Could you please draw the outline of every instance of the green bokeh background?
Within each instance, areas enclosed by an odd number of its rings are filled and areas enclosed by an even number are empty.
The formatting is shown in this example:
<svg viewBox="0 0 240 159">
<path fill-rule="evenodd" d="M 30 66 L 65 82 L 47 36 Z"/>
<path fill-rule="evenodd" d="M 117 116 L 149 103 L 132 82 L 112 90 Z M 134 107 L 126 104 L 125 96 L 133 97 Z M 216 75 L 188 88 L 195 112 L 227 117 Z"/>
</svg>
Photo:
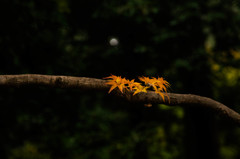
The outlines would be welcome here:
<svg viewBox="0 0 240 159">
<path fill-rule="evenodd" d="M 170 91 L 176 93 L 190 93 L 209 97 L 221 102 L 240 113 L 240 82 L 240 2 L 236 0 L 209 0 L 205 1 L 189 0 L 178 1 L 136 0 L 121 1 L 99 0 L 80 1 L 72 0 L 2 0 L 0 7 L 0 74 L 23 74 L 27 73 L 36 74 L 63 75 L 99 78 L 107 77 L 111 74 L 118 75 L 131 79 L 141 76 L 163 76 L 171 85 Z M 28 86 L 19 88 L 0 88 L 0 122 L 1 126 L 0 135 L 0 158 L 15 159 L 113 159 L 180 159 L 221 158 L 236 159 L 240 157 L 239 149 L 240 145 L 240 128 L 229 121 L 220 118 L 209 110 L 166 106 L 157 104 L 149 108 L 142 104 L 130 103 L 114 97 L 104 92 L 86 91 L 71 89 L 57 89 L 37 87 L 33 88 Z M 108 41 L 113 37 L 119 39 L 119 45 L 111 46 Z"/>
</svg>

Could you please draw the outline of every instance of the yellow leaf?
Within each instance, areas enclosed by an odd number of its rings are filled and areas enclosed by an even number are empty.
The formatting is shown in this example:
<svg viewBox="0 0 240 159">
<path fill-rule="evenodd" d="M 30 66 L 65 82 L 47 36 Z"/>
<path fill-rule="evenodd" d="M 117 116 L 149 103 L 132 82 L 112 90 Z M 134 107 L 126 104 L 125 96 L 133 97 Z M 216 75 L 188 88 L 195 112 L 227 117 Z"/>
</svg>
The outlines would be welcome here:
<svg viewBox="0 0 240 159">
<path fill-rule="evenodd" d="M 141 92 L 147 92 L 147 89 L 150 87 L 145 87 L 140 85 L 136 87 L 134 87 L 135 91 L 133 94 L 134 95 Z"/>
</svg>

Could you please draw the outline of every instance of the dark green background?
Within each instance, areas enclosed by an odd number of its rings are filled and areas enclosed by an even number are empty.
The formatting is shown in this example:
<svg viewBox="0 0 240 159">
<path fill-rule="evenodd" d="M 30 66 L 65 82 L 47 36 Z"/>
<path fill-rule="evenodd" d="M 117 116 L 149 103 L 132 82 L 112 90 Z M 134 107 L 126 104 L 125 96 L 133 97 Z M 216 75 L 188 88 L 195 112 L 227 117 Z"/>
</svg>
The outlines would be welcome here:
<svg viewBox="0 0 240 159">
<path fill-rule="evenodd" d="M 102 0 L 75 1 L 71 0 L 2 0 L 0 6 L 0 74 L 22 74 L 26 73 L 37 74 L 62 75 L 102 78 L 111 74 L 118 75 L 131 79 L 141 76 L 163 76 L 171 85 L 170 91 L 176 93 L 190 93 L 210 97 L 219 101 L 240 112 L 240 83 L 240 3 L 236 0 L 209 0 L 205 1 L 189 0 L 175 1 L 161 0 L 124 0 L 120 1 Z M 240 129 L 229 121 L 221 119 L 209 110 L 199 109 L 184 109 L 180 107 L 171 107 L 163 105 L 155 105 L 149 108 L 141 104 L 135 104 L 123 101 L 110 95 L 106 92 L 54 89 L 38 87 L 23 87 L 19 88 L 0 88 L 0 158 L 19 159 L 122 159 L 180 159 L 221 158 L 236 159 L 240 157 Z M 119 46 L 109 46 L 109 40 L 113 37 L 119 38 Z"/>
</svg>

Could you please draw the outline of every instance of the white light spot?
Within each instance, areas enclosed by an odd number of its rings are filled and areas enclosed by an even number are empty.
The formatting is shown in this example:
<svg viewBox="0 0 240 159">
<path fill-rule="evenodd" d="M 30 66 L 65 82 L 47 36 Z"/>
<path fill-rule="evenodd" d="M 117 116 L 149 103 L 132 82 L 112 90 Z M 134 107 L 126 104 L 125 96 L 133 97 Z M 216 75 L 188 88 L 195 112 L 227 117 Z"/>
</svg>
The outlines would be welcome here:
<svg viewBox="0 0 240 159">
<path fill-rule="evenodd" d="M 111 38 L 109 42 L 110 45 L 113 46 L 117 46 L 119 43 L 118 39 L 114 38 Z"/>
</svg>

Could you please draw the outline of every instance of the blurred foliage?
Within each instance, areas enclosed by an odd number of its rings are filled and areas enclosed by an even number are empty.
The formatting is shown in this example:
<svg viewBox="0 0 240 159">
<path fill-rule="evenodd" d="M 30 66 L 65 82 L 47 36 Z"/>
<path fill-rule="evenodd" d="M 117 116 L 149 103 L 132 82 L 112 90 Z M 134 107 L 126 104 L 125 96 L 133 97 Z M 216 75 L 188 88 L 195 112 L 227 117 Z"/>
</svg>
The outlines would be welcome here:
<svg viewBox="0 0 240 159">
<path fill-rule="evenodd" d="M 239 92 L 240 32 L 239 24 L 240 20 L 240 5 L 238 1 L 214 0 L 201 1 L 191 0 L 185 0 L 180 2 L 148 0 L 108 1 L 99 0 L 85 1 L 63 0 L 36 1 L 30 0 L 2 0 L 0 7 L 0 74 L 14 74 L 29 73 L 83 76 L 99 78 L 106 77 L 111 73 L 129 78 L 135 78 L 142 75 L 149 76 L 164 76 L 172 86 L 172 92 L 185 93 L 193 93 L 211 97 L 223 103 L 240 112 L 238 105 L 240 104 Z M 186 158 L 186 153 L 189 153 L 185 146 L 184 136 L 187 128 L 184 123 L 185 113 L 182 108 L 158 105 L 148 108 L 136 103 L 130 103 L 116 99 L 105 92 L 85 92 L 77 90 L 69 90 L 26 87 L 22 88 L 1 88 L 0 92 L 1 112 L 0 110 L 1 136 L 0 152 L 1 158 L 20 158 L 74 158 L 98 158 L 102 159 L 115 158 L 147 158 L 151 159 L 160 158 Z M 219 140 L 221 158 L 237 159 L 240 155 L 238 149 L 240 144 L 239 137 L 239 129 L 222 119 L 218 119 L 218 132 L 215 134 Z M 109 41 L 113 36 L 119 40 L 119 46 L 110 46 Z"/>
<path fill-rule="evenodd" d="M 34 145 L 30 143 L 24 143 L 24 145 L 22 147 L 16 148 L 12 150 L 11 149 L 11 154 L 9 158 L 10 159 L 50 159 L 50 156 L 47 154 L 41 153 L 39 152 L 37 147 Z"/>
</svg>

